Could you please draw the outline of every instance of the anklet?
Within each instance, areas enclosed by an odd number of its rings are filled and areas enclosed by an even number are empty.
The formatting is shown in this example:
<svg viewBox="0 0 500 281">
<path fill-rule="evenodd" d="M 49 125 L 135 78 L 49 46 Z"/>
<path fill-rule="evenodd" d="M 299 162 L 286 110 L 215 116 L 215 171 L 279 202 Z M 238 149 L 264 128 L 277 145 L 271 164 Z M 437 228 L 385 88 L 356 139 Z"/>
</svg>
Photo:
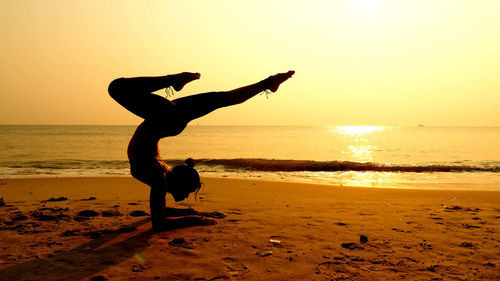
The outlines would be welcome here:
<svg viewBox="0 0 500 281">
<path fill-rule="evenodd" d="M 169 97 L 174 95 L 174 90 L 172 86 L 167 87 L 165 88 L 166 98 L 170 98 Z"/>
<path fill-rule="evenodd" d="M 268 99 L 268 96 L 272 94 L 272 93 L 269 89 L 265 89 L 260 95 L 265 94 L 266 95 L 266 99 Z"/>
</svg>

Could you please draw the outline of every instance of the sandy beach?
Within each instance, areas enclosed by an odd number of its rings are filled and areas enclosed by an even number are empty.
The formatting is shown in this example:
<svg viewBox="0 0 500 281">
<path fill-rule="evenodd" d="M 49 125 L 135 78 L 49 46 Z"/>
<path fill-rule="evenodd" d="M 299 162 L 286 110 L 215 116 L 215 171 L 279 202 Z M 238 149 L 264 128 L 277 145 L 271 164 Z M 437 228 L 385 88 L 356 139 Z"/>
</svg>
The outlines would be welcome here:
<svg viewBox="0 0 500 281">
<path fill-rule="evenodd" d="M 0 192 L 4 205 L 0 207 L 0 280 L 399 280 L 494 280 L 500 278 L 500 238 L 497 231 L 500 219 L 500 191 L 469 191 L 342 187 L 296 183 L 216 178 L 203 178 L 205 185 L 196 201 L 192 198 L 177 204 L 167 195 L 167 205 L 175 207 L 191 207 L 200 211 L 219 211 L 226 215 L 216 225 L 192 227 L 157 233 L 152 233 L 149 218 L 148 187 L 129 177 L 87 178 L 0 179 Z"/>
</svg>

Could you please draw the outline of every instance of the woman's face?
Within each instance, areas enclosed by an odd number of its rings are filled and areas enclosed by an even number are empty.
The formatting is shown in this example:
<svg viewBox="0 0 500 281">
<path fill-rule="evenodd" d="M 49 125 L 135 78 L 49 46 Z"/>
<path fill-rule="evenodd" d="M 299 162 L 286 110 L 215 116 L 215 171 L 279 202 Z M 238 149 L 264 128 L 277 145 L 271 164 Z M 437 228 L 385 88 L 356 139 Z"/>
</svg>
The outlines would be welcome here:
<svg viewBox="0 0 500 281">
<path fill-rule="evenodd" d="M 176 202 L 182 201 L 187 198 L 188 198 L 190 193 L 195 191 L 199 189 L 200 185 L 199 181 L 199 177 L 194 169 L 189 170 L 186 166 L 175 166 L 172 170 L 168 175 L 167 180 L 168 188 L 168 192 L 172 194 Z"/>
<path fill-rule="evenodd" d="M 174 189 L 170 192 L 172 195 L 175 201 L 175 202 L 179 202 L 184 200 L 189 197 L 190 192 L 189 192 L 182 188 L 178 188 Z"/>
</svg>

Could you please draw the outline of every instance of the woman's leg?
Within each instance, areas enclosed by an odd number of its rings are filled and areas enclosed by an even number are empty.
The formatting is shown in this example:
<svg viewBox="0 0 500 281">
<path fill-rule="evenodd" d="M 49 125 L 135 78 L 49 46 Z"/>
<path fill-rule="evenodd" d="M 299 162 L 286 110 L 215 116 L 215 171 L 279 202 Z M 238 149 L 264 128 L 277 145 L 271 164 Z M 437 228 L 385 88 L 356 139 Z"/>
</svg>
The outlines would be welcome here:
<svg viewBox="0 0 500 281">
<path fill-rule="evenodd" d="M 111 82 L 108 88 L 109 95 L 127 109 L 133 113 L 145 119 L 150 119 L 165 114 L 172 109 L 173 104 L 169 100 L 151 93 L 161 89 L 172 86 L 176 91 L 180 91 L 186 84 L 200 77 L 200 73 L 182 73 L 172 75 L 153 77 L 117 78 Z"/>
<path fill-rule="evenodd" d="M 288 71 L 290 72 L 277 74 L 269 77 L 257 83 L 246 86 L 225 92 L 212 92 L 189 96 L 173 100 L 176 109 L 176 113 L 187 123 L 192 120 L 205 115 L 219 108 L 239 104 L 247 100 L 265 90 L 271 90 L 272 92 L 276 92 L 280 84 L 290 78 L 294 73 L 294 71 Z"/>
</svg>

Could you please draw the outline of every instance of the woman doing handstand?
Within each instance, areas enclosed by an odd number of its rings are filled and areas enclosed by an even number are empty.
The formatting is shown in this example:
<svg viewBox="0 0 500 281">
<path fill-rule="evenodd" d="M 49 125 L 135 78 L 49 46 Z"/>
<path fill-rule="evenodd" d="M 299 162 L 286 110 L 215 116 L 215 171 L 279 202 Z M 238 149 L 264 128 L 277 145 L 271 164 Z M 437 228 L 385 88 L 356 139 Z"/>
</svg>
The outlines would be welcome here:
<svg viewBox="0 0 500 281">
<path fill-rule="evenodd" d="M 199 215 L 210 216 L 210 213 L 201 213 L 191 210 L 188 216 L 176 218 L 170 217 L 179 215 L 180 210 L 171 208 L 167 209 L 165 205 L 165 199 L 166 193 L 170 193 L 176 202 L 181 201 L 188 197 L 190 193 L 199 191 L 201 185 L 198 173 L 194 168 L 194 162 L 190 159 L 186 160 L 186 164 L 176 166 L 172 168 L 165 164 L 159 154 L 158 144 L 161 138 L 177 135 L 182 132 L 189 122 L 222 107 L 239 104 L 263 91 L 276 92 L 280 84 L 287 80 L 293 75 L 295 71 L 290 71 L 271 76 L 257 83 L 229 91 L 203 93 L 176 99 L 171 101 L 152 93 L 158 90 L 170 87 L 179 92 L 187 83 L 200 78 L 200 73 L 181 73 L 172 75 L 153 77 L 117 78 L 110 83 L 108 90 L 111 97 L 124 107 L 144 120 L 137 128 L 129 144 L 127 152 L 132 176 L 138 180 L 150 186 L 150 207 L 153 230 L 158 231 L 185 226 L 214 224 L 216 222 Z"/>
</svg>

